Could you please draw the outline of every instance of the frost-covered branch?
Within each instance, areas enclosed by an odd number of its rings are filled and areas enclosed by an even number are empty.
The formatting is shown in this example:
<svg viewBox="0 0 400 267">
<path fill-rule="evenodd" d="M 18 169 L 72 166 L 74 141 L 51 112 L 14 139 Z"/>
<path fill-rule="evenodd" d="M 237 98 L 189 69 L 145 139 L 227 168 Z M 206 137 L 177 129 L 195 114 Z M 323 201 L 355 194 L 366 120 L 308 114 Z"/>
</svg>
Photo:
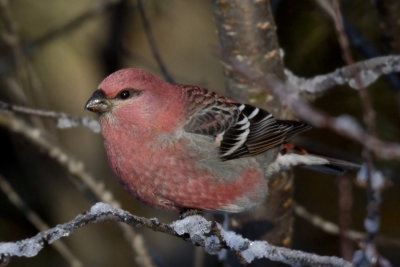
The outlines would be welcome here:
<svg viewBox="0 0 400 267">
<path fill-rule="evenodd" d="M 352 88 L 359 89 L 351 70 L 351 66 L 346 66 L 337 69 L 331 73 L 315 76 L 311 78 L 303 78 L 297 76 L 287 69 L 285 71 L 288 81 L 294 88 L 297 88 L 301 91 L 313 94 L 324 92 L 336 86 L 347 84 Z M 363 87 L 365 87 L 376 81 L 380 76 L 391 73 L 400 72 L 400 55 L 390 55 L 388 56 L 382 56 L 358 62 L 354 64 Z"/>
<path fill-rule="evenodd" d="M 100 126 L 97 120 L 89 117 L 81 117 L 75 116 L 62 112 L 58 112 L 50 110 L 44 110 L 31 108 L 10 104 L 0 100 L 0 112 L 10 111 L 11 112 L 49 118 L 56 120 L 58 128 L 63 129 L 81 126 L 85 127 L 91 130 L 96 133 L 100 133 Z"/>
<path fill-rule="evenodd" d="M 231 231 L 226 231 L 217 223 L 208 221 L 204 218 L 198 215 L 187 217 L 169 224 L 160 223 L 156 218 L 150 219 L 137 216 L 121 209 L 115 208 L 108 204 L 102 203 L 97 203 L 87 212 L 79 215 L 71 221 L 39 233 L 33 237 L 19 241 L 13 242 L 4 242 L 0 243 L 0 258 L 21 257 L 34 257 L 43 249 L 46 244 L 50 244 L 63 237 L 71 235 L 74 231 L 89 224 L 104 222 L 122 222 L 131 226 L 138 227 L 145 227 L 158 232 L 166 233 L 173 236 L 177 236 L 190 241 L 196 245 L 204 247 L 206 251 L 211 254 L 218 254 L 223 248 L 235 251 L 245 262 L 249 263 L 256 259 L 265 258 L 274 261 L 282 262 L 294 266 L 304 266 L 308 265 L 317 266 L 325 265 L 334 266 L 350 266 L 352 264 L 338 257 L 330 256 L 321 256 L 314 254 L 270 245 L 264 241 L 251 241 Z"/>
<path fill-rule="evenodd" d="M 370 134 L 363 129 L 356 119 L 348 115 L 343 115 L 336 117 L 331 116 L 320 110 L 315 108 L 303 97 L 299 94 L 297 89 L 291 84 L 287 82 L 285 83 L 273 76 L 267 76 L 259 70 L 250 67 L 247 62 L 234 59 L 222 54 L 221 58 L 236 71 L 248 79 L 266 87 L 272 88 L 275 95 L 284 103 L 289 106 L 298 117 L 316 127 L 329 129 L 360 144 L 371 151 L 380 158 L 387 159 L 400 159 L 400 143 L 386 142 L 381 140 L 375 136 Z"/>
</svg>

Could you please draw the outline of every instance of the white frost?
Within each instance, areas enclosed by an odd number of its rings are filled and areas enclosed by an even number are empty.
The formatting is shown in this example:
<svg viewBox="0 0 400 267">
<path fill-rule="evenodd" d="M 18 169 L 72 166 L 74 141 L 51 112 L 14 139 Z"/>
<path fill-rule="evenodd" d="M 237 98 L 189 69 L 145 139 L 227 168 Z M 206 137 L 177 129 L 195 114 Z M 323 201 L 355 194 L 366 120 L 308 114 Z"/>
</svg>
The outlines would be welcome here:
<svg viewBox="0 0 400 267">
<path fill-rule="evenodd" d="M 371 84 L 377 80 L 379 78 L 380 74 L 372 70 L 367 70 L 369 69 L 359 72 L 359 77 L 361 84 L 361 86 L 357 83 L 356 79 L 352 78 L 349 82 L 349 86 L 355 89 L 360 89 L 360 87 L 365 87 L 369 86 Z"/>
<path fill-rule="evenodd" d="M 375 170 L 377 171 L 373 171 L 371 175 L 371 184 L 372 188 L 374 191 L 379 190 L 384 186 L 385 179 L 381 171 Z M 357 174 L 357 181 L 363 184 L 366 184 L 367 182 L 367 165 L 365 164 L 363 164 Z"/>
<path fill-rule="evenodd" d="M 80 120 L 76 118 L 63 117 L 59 117 L 57 120 L 57 128 L 64 129 L 80 126 L 83 126 L 88 128 L 93 131 L 93 132 L 98 133 L 102 130 L 101 129 L 99 122 L 89 117 L 84 117 Z"/>
<path fill-rule="evenodd" d="M 217 236 L 213 235 L 209 237 L 207 237 L 205 238 L 204 247 L 206 252 L 212 255 L 215 255 L 219 253 L 221 249 L 220 248 L 220 242 Z"/>
<path fill-rule="evenodd" d="M 222 229 L 221 232 L 221 234 L 223 238 L 228 246 L 235 250 L 240 250 L 244 245 L 245 240 L 242 236 L 231 231 L 226 231 Z"/>
<path fill-rule="evenodd" d="M 115 208 L 109 204 L 101 202 L 99 202 L 92 206 L 89 212 L 89 213 L 94 214 L 105 213 L 116 210 L 115 209 Z"/>
<path fill-rule="evenodd" d="M 266 242 L 260 241 L 253 241 L 255 242 L 251 242 L 248 249 L 244 250 L 241 254 L 244 259 L 249 263 L 253 261 L 255 259 L 260 259 L 265 257 L 267 252 L 269 248 L 269 246 Z"/>
<path fill-rule="evenodd" d="M 38 244 L 36 240 L 32 238 L 28 238 L 30 239 L 27 239 L 15 242 L 0 242 L 0 254 L 22 257 L 33 257 L 37 255 L 39 251 L 43 248 L 43 244 Z"/>
<path fill-rule="evenodd" d="M 351 132 L 356 135 L 360 135 L 361 131 L 362 133 L 362 128 L 358 122 L 354 117 L 347 115 L 340 115 L 342 116 L 338 116 L 336 120 L 336 125 L 337 127 Z"/>
<path fill-rule="evenodd" d="M 196 242 L 201 243 L 205 242 L 205 234 L 210 233 L 211 223 L 201 216 L 197 215 L 193 215 L 195 216 L 190 216 L 185 218 L 181 220 L 175 221 L 171 224 L 171 226 L 175 231 L 178 235 L 189 234 L 190 237 L 192 241 Z"/>
<path fill-rule="evenodd" d="M 364 226 L 368 233 L 376 233 L 379 229 L 380 225 L 380 221 L 377 217 L 376 219 L 366 218 L 364 221 Z"/>
</svg>

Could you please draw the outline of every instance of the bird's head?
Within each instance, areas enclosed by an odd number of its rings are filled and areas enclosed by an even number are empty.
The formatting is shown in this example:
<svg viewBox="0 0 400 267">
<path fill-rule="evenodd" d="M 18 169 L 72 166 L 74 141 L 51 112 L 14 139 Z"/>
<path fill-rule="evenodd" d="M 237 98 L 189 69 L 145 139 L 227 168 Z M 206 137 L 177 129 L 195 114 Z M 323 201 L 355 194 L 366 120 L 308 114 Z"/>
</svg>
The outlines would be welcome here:
<svg viewBox="0 0 400 267">
<path fill-rule="evenodd" d="M 99 114 L 101 119 L 106 117 L 114 121 L 116 120 L 123 123 L 130 124 L 145 124 L 160 123 L 164 116 L 166 109 L 170 112 L 178 111 L 180 105 L 179 101 L 175 101 L 179 95 L 173 85 L 166 82 L 151 74 L 140 69 L 132 68 L 117 70 L 103 80 L 87 102 L 85 106 L 85 109 Z"/>
</svg>

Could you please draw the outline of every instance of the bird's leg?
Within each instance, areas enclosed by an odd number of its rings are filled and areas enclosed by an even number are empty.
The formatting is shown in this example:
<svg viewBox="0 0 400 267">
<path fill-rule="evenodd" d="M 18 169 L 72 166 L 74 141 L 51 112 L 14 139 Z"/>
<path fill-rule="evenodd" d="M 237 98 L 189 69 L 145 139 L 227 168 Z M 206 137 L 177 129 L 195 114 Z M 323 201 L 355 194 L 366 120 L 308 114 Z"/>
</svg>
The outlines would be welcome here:
<svg viewBox="0 0 400 267">
<path fill-rule="evenodd" d="M 180 219 L 183 219 L 190 216 L 196 215 L 200 215 L 202 214 L 201 210 L 192 208 L 183 208 L 180 212 Z"/>
</svg>

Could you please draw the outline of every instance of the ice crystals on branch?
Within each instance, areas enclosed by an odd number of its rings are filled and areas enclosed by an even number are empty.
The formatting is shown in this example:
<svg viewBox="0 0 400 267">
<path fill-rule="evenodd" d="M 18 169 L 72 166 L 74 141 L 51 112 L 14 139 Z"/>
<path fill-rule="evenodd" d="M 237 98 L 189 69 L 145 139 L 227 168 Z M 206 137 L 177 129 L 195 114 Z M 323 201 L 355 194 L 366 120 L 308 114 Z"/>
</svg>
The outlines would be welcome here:
<svg viewBox="0 0 400 267">
<path fill-rule="evenodd" d="M 249 263 L 256 259 L 265 258 L 274 261 L 282 262 L 294 266 L 301 266 L 310 265 L 317 266 L 321 265 L 338 266 L 352 266 L 348 261 L 335 257 L 323 256 L 271 245 L 264 241 L 251 241 L 231 231 L 226 231 L 217 223 L 208 221 L 204 218 L 198 215 L 187 217 L 169 224 L 160 223 L 157 219 L 148 219 L 136 216 L 124 210 L 117 208 L 105 203 L 97 203 L 87 212 L 76 216 L 73 220 L 55 227 L 39 233 L 34 237 L 14 242 L 0 242 L 0 260 L 6 261 L 12 257 L 34 257 L 43 248 L 45 244 L 49 244 L 65 236 L 68 236 L 78 229 L 88 224 L 108 221 L 121 222 L 137 227 L 144 227 L 175 236 L 179 236 L 186 239 L 190 238 L 193 243 L 204 247 L 207 253 L 215 255 L 226 249 L 234 251 L 239 255 L 241 255 L 241 259 Z"/>
<path fill-rule="evenodd" d="M 218 224 L 215 225 L 216 230 L 214 230 L 211 223 L 201 216 L 195 215 L 174 222 L 170 225 L 179 236 L 189 235 L 193 243 L 204 246 L 206 251 L 210 254 L 217 254 L 225 248 L 237 252 L 248 264 L 257 259 L 266 258 L 270 260 L 286 263 L 293 266 L 319 265 L 340 266 L 352 266 L 349 262 L 339 258 L 326 256 L 319 256 L 315 254 L 293 250 L 286 248 L 273 246 L 264 241 L 251 241 L 232 231 L 226 231 Z"/>
<path fill-rule="evenodd" d="M 362 128 L 358 122 L 355 118 L 348 115 L 341 115 L 337 117 L 336 122 L 336 127 L 339 129 L 343 129 L 343 131 L 349 131 L 356 135 L 360 135 L 362 132 L 363 131 Z"/>
<path fill-rule="evenodd" d="M 96 133 L 100 133 L 101 129 L 99 122 L 89 117 L 74 118 L 68 117 L 61 117 L 57 118 L 57 128 L 61 129 L 65 129 L 70 128 L 81 126 L 89 128 L 91 130 Z"/>
<path fill-rule="evenodd" d="M 371 178 L 371 186 L 373 191 L 377 191 L 383 188 L 385 184 L 385 179 L 381 171 L 375 170 L 370 174 Z M 364 185 L 367 183 L 368 172 L 366 164 L 363 164 L 357 174 L 357 182 Z"/>
</svg>

